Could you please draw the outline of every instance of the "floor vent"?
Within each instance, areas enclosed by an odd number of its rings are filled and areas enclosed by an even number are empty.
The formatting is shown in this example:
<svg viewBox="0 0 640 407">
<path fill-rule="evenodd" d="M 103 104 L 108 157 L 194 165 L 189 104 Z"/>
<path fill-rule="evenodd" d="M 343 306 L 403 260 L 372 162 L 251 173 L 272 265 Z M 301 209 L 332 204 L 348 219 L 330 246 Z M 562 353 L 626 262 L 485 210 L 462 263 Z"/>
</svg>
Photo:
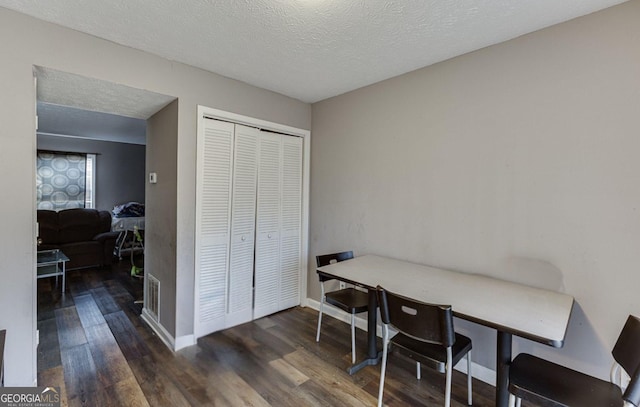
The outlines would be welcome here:
<svg viewBox="0 0 640 407">
<path fill-rule="evenodd" d="M 150 316 L 157 322 L 159 322 L 159 311 L 160 281 L 151 274 L 146 274 L 146 292 L 144 298 L 145 298 L 145 302 L 144 306 L 149 316 Z"/>
</svg>

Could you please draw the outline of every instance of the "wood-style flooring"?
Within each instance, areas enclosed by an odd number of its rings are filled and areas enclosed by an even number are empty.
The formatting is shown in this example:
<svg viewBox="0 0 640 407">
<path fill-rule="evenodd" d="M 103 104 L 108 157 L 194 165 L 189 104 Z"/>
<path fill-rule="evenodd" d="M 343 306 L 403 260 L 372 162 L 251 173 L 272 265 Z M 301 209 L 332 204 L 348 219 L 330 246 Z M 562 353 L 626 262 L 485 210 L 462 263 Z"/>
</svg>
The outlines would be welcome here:
<svg viewBox="0 0 640 407">
<path fill-rule="evenodd" d="M 38 385 L 43 386 L 60 386 L 63 406 L 376 406 L 380 366 L 370 366 L 350 377 L 345 370 L 350 365 L 350 334 L 348 325 L 329 317 L 324 317 L 320 343 L 315 342 L 317 311 L 306 308 L 295 308 L 201 338 L 197 345 L 172 353 L 139 318 L 140 306 L 133 303 L 142 297 L 142 283 L 128 275 L 128 264 L 125 260 L 122 265 L 103 270 L 69 271 L 67 292 L 63 296 L 54 278 L 38 280 L 38 327 L 40 331 L 38 354 Z M 388 406 L 443 406 L 444 376 L 424 368 L 421 381 L 415 378 L 415 364 L 393 355 L 388 366 L 384 403 Z M 494 406 L 494 388 L 474 379 L 474 406 Z M 452 406 L 466 406 L 466 376 L 454 371 Z M 358 330 L 358 349 L 366 350 L 366 334 Z"/>
</svg>

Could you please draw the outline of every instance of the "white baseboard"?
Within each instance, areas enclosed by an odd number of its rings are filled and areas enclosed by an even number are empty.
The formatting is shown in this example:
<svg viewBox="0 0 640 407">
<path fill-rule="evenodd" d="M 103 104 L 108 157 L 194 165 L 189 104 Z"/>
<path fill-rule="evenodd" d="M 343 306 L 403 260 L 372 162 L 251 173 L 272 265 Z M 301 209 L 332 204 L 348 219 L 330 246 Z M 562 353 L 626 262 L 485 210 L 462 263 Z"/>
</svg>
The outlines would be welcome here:
<svg viewBox="0 0 640 407">
<path fill-rule="evenodd" d="M 472 376 L 481 381 L 490 385 L 495 386 L 496 380 L 496 372 L 493 370 L 473 362 L 472 363 Z M 350 324 L 350 314 L 349 314 L 329 305 L 323 308 L 323 314 L 328 315 L 342 321 L 347 324 Z M 319 310 L 320 302 L 312 298 L 308 298 L 303 302 L 307 306 L 317 311 Z M 360 329 L 366 331 L 367 329 L 367 319 L 357 316 L 356 317 L 356 326 Z M 465 360 L 463 359 L 453 368 L 463 373 L 467 373 L 467 365 Z M 381 327 L 379 324 L 377 327 L 377 336 L 382 337 Z"/>
<path fill-rule="evenodd" d="M 174 350 L 177 351 L 181 349 L 185 348 L 189 346 L 195 345 L 197 342 L 195 338 L 195 335 L 191 334 L 192 335 L 186 335 L 177 337 L 175 340 L 175 346 Z"/>
<path fill-rule="evenodd" d="M 175 338 L 161 325 L 157 322 L 154 319 L 144 307 L 141 314 L 141 317 L 146 324 L 151 328 L 167 347 L 174 352 L 189 346 L 195 345 L 197 342 L 194 335 L 186 335 Z"/>
<path fill-rule="evenodd" d="M 302 298 L 300 304 L 301 307 L 305 307 L 309 306 L 309 300 L 311 299 L 304 297 L 306 298 Z M 318 301 L 312 300 L 316 302 L 316 304 L 320 304 L 317 302 Z"/>
<path fill-rule="evenodd" d="M 143 308 L 141 314 L 142 319 L 154 332 L 170 350 L 175 351 L 175 341 L 172 335 L 150 315 L 146 308 Z"/>
</svg>

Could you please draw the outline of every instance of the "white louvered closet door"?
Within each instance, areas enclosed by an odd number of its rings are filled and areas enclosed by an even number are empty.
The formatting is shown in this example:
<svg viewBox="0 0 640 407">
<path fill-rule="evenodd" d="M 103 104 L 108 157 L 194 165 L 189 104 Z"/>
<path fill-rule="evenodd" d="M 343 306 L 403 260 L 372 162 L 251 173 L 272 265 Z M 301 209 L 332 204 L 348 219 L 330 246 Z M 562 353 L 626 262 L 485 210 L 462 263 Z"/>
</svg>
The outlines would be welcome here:
<svg viewBox="0 0 640 407">
<path fill-rule="evenodd" d="M 240 324 L 300 304 L 302 186 L 302 138 L 267 132 L 250 127 L 211 119 L 203 119 L 198 141 L 198 168 L 196 216 L 196 338 L 215 331 Z"/>
<path fill-rule="evenodd" d="M 220 329 L 224 328 L 226 309 L 231 197 L 231 186 L 234 128 L 234 124 L 207 119 L 203 119 L 203 132 L 198 139 L 198 193 L 196 213 L 196 303 L 196 323 L 195 330 L 197 338 Z"/>
<path fill-rule="evenodd" d="M 255 288 L 254 319 L 279 311 L 280 261 L 280 220 L 281 200 L 282 136 L 278 134 L 267 133 L 263 132 L 260 137 L 259 148 L 258 180 L 257 195 L 256 228 Z"/>
<path fill-rule="evenodd" d="M 260 139 L 258 181 L 257 210 L 256 221 L 257 229 L 255 269 L 255 292 L 254 319 L 300 304 L 301 232 L 302 196 L 302 138 L 262 132 Z"/>
<path fill-rule="evenodd" d="M 280 293 L 279 310 L 299 305 L 300 301 L 301 236 L 302 202 L 302 137 L 282 136 L 282 189 L 280 215 L 281 220 L 280 237 Z"/>
<path fill-rule="evenodd" d="M 235 134 L 231 217 L 231 237 L 229 275 L 228 306 L 226 325 L 228 327 L 237 325 L 252 320 L 253 314 L 253 285 L 255 226 L 258 153 L 258 140 L 261 132 L 257 129 L 240 125 L 236 125 Z"/>
</svg>

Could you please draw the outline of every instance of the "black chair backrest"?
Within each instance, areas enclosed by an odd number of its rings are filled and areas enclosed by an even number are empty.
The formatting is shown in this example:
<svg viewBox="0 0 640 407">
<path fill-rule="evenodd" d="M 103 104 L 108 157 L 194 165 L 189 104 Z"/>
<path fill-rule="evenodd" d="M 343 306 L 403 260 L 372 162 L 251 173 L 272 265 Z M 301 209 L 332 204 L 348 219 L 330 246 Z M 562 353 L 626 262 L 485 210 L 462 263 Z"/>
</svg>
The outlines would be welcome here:
<svg viewBox="0 0 640 407">
<path fill-rule="evenodd" d="M 317 267 L 321 267 L 327 265 L 337 262 L 339 262 L 350 259 L 354 257 L 352 251 L 346 251 L 344 252 L 334 253 L 330 254 L 320 255 L 316 256 Z"/>
<path fill-rule="evenodd" d="M 625 391 L 623 398 L 637 407 L 640 403 L 640 319 L 630 314 L 613 349 L 612 354 L 614 358 L 631 377 L 631 381 Z"/>
<path fill-rule="evenodd" d="M 415 339 L 430 343 L 439 344 L 449 348 L 455 341 L 455 333 L 453 323 L 453 314 L 451 306 L 445 305 L 430 304 L 414 300 L 388 291 L 378 285 L 377 290 L 378 302 L 383 323 L 391 325 L 399 331 Z"/>
<path fill-rule="evenodd" d="M 350 259 L 354 257 L 352 251 L 347 251 L 343 252 L 329 254 L 321 255 L 316 256 L 317 267 L 320 267 Z M 321 282 L 327 281 L 332 279 L 325 276 L 319 275 L 319 278 Z"/>
</svg>

